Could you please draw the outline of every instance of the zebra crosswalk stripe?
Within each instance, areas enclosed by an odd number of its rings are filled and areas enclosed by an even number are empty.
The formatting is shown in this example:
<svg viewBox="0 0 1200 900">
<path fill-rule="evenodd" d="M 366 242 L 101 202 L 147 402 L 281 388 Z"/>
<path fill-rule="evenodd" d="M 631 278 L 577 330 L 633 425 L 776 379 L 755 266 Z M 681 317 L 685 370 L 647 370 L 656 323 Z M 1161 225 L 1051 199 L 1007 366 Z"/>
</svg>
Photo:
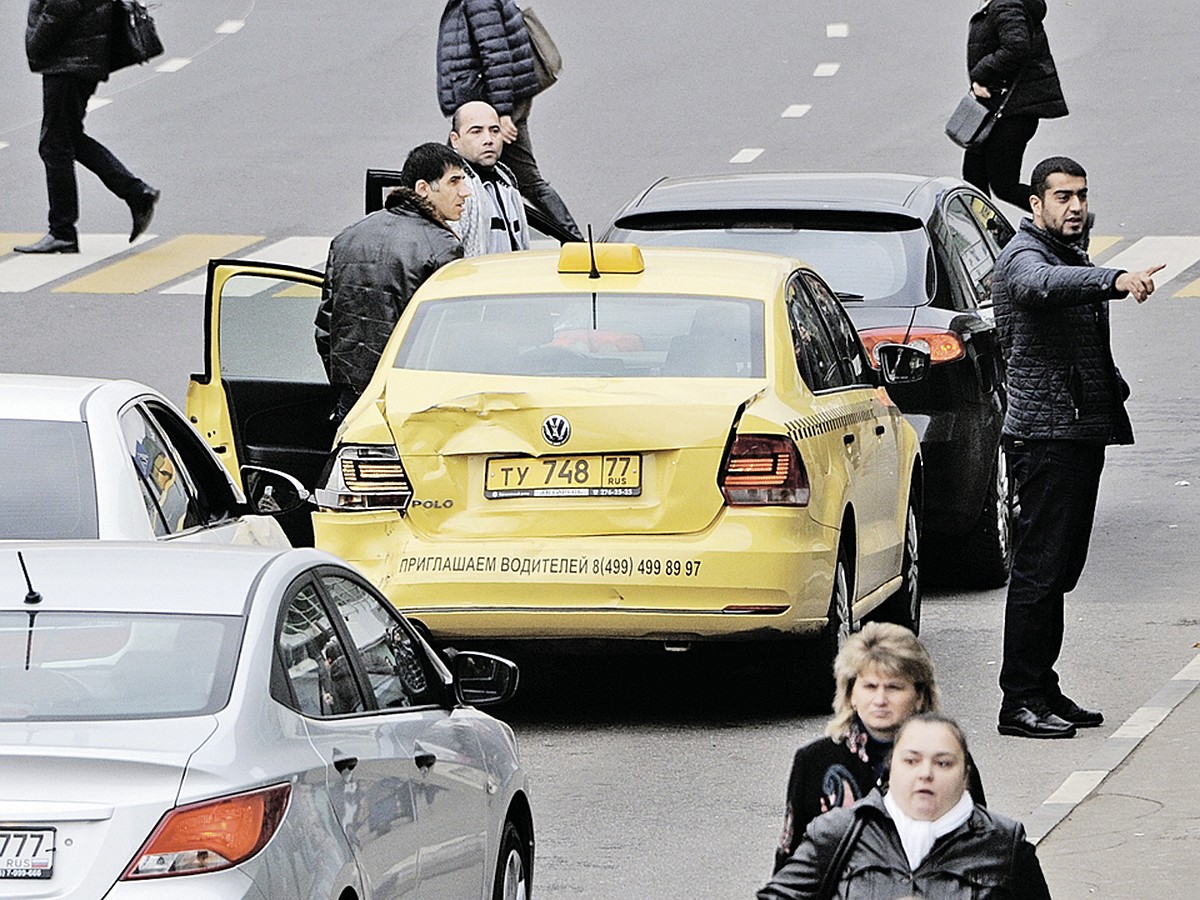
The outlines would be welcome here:
<svg viewBox="0 0 1200 900">
<path fill-rule="evenodd" d="M 1165 264 L 1165 268 L 1153 276 L 1156 286 L 1162 286 L 1176 278 L 1200 259 L 1200 236 L 1153 236 L 1140 238 L 1130 246 L 1103 262 L 1104 267 L 1123 269 L 1134 273 L 1154 265 Z"/>
<path fill-rule="evenodd" d="M 262 241 L 263 236 L 191 234 L 173 238 L 133 256 L 127 256 L 114 263 L 53 289 L 57 293 L 133 294 L 145 292 L 205 266 L 209 258 L 221 257 Z"/>
<path fill-rule="evenodd" d="M 293 236 L 254 250 L 249 257 L 257 260 L 316 269 L 323 269 L 331 238 L 316 236 Z M 206 287 L 206 274 L 201 274 L 160 291 L 165 294 L 203 294 Z M 247 283 L 246 290 L 253 290 L 253 284 Z M 236 290 L 236 284 L 230 288 Z"/>
<path fill-rule="evenodd" d="M 27 255 L 15 254 L 0 261 L 0 292 L 22 292 L 34 289 L 98 263 L 105 259 L 154 239 L 155 235 L 143 235 L 132 245 L 128 242 L 128 234 L 89 234 L 80 244 L 80 252 L 73 254 L 41 254 Z"/>
</svg>

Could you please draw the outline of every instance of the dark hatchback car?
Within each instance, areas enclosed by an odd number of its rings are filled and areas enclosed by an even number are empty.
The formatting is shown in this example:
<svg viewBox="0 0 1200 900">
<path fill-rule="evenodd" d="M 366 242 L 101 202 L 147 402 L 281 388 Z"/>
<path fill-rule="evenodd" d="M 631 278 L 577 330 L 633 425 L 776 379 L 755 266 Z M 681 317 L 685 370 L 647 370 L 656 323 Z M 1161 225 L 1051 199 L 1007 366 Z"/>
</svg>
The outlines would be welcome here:
<svg viewBox="0 0 1200 900">
<path fill-rule="evenodd" d="M 926 474 L 922 573 L 934 582 L 987 588 L 1005 583 L 1009 572 L 1011 511 L 999 439 L 1004 407 L 1002 364 L 990 306 L 989 288 L 996 257 L 1015 230 L 989 200 L 960 179 L 891 174 L 758 173 L 660 179 L 616 214 L 603 239 L 643 244 L 748 249 L 796 256 L 817 268 L 839 295 L 876 366 L 874 347 L 885 341 L 923 344 L 930 350 L 933 365 L 925 381 L 888 388 L 921 437 Z"/>
</svg>

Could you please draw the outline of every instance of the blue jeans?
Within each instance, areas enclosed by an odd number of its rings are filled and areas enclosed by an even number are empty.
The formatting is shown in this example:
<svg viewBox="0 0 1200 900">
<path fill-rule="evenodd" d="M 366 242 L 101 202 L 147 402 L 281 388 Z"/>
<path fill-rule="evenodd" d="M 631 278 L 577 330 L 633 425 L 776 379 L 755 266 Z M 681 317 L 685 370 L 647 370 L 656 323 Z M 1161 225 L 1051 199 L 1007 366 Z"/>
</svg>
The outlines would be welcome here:
<svg viewBox="0 0 1200 900">
<path fill-rule="evenodd" d="M 1064 595 L 1076 587 L 1087 557 L 1105 451 L 1104 445 L 1064 440 L 1018 440 L 1004 438 L 1011 482 L 1019 505 L 1014 531 L 1014 555 L 1006 602 L 1002 665 L 1000 677 L 1004 709 L 1057 701 L 1062 696 L 1054 666 L 1061 651 L 1064 634 Z"/>
</svg>

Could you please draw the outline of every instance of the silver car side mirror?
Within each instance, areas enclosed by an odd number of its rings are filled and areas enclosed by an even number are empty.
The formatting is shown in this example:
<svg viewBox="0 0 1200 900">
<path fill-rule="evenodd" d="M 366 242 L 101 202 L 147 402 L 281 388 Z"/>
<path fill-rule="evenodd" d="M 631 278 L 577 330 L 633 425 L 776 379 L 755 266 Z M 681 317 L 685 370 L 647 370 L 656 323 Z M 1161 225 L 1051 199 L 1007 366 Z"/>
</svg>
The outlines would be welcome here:
<svg viewBox="0 0 1200 900">
<path fill-rule="evenodd" d="M 921 381 L 926 377 L 930 364 L 930 353 L 926 350 L 912 345 L 895 343 L 882 343 L 873 348 L 880 365 L 880 370 L 885 384 L 907 384 Z"/>
</svg>

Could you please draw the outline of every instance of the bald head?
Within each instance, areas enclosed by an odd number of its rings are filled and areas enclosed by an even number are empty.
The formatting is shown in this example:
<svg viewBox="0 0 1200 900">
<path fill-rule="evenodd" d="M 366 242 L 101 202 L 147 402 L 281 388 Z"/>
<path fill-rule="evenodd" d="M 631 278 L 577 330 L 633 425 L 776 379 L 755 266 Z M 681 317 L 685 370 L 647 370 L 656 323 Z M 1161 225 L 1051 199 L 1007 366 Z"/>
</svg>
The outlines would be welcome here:
<svg viewBox="0 0 1200 900">
<path fill-rule="evenodd" d="M 484 101 L 470 101 L 459 107 L 454 113 L 450 138 L 451 147 L 472 165 L 489 168 L 493 167 L 499 159 L 503 145 L 500 130 L 500 119 L 494 108 Z"/>
</svg>

